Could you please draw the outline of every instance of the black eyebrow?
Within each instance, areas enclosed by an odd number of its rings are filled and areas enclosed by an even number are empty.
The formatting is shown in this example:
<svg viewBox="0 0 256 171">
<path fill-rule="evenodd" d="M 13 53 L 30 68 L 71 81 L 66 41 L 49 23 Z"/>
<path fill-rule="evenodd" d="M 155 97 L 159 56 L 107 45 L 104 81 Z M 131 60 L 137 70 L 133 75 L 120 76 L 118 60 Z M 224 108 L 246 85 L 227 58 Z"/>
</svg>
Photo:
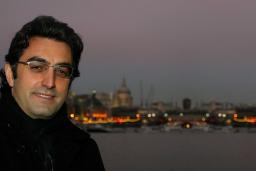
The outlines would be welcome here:
<svg viewBox="0 0 256 171">
<path fill-rule="evenodd" d="M 73 66 L 73 65 L 69 63 L 64 62 L 60 63 L 54 64 L 57 65 L 70 66 L 74 67 Z"/>
<path fill-rule="evenodd" d="M 35 56 L 32 57 L 27 60 L 27 62 L 32 61 L 36 61 L 48 63 L 48 61 L 47 61 L 41 57 Z"/>
<path fill-rule="evenodd" d="M 28 62 L 31 61 L 35 61 L 44 62 L 48 64 L 50 64 L 48 61 L 41 57 L 37 56 L 34 56 L 30 58 L 26 61 Z M 61 65 L 70 66 L 74 66 L 70 63 L 64 62 L 55 64 L 56 65 Z"/>
</svg>

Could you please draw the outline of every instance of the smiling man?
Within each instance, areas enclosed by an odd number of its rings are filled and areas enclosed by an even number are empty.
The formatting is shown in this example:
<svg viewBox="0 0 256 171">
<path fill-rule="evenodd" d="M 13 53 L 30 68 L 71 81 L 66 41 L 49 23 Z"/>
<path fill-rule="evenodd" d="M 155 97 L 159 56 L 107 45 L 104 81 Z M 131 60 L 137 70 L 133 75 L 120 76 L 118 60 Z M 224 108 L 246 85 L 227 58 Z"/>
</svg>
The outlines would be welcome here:
<svg viewBox="0 0 256 171">
<path fill-rule="evenodd" d="M 67 112 L 65 102 L 70 86 L 75 77 L 79 76 L 78 65 L 83 48 L 83 44 L 79 36 L 68 25 L 57 20 L 49 16 L 41 16 L 24 25 L 17 33 L 12 41 L 8 54 L 6 56 L 6 62 L 2 71 L 1 76 L 2 83 L 1 88 L 0 111 L 1 118 L 0 123 L 0 157 L 1 169 L 13 171 L 55 171 L 104 170 L 102 160 L 96 143 L 89 135 L 73 125 L 67 118 Z"/>
</svg>

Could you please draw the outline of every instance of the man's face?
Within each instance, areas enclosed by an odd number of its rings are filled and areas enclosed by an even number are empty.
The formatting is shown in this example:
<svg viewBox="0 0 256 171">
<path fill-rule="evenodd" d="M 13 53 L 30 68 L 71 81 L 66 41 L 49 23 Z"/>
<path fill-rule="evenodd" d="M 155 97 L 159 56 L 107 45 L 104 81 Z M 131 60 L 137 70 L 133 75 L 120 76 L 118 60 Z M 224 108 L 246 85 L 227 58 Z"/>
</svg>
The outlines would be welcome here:
<svg viewBox="0 0 256 171">
<path fill-rule="evenodd" d="M 28 65 L 17 63 L 17 79 L 10 78 L 10 74 L 7 73 L 7 79 L 9 84 L 12 88 L 12 94 L 20 107 L 27 115 L 34 119 L 38 118 L 45 119 L 52 117 L 59 110 L 63 104 L 66 98 L 68 91 L 70 82 L 70 78 L 62 78 L 55 74 L 53 66 L 49 68 L 43 72 L 34 72 L 30 69 Z M 58 64 L 72 64 L 71 50 L 69 46 L 65 43 L 51 39 L 39 37 L 34 37 L 30 39 L 28 48 L 24 50 L 24 52 L 18 61 L 26 62 L 33 59 L 46 61 L 52 66 Z M 6 72 L 13 72 L 8 68 Z M 7 68 L 11 66 L 8 63 Z"/>
</svg>

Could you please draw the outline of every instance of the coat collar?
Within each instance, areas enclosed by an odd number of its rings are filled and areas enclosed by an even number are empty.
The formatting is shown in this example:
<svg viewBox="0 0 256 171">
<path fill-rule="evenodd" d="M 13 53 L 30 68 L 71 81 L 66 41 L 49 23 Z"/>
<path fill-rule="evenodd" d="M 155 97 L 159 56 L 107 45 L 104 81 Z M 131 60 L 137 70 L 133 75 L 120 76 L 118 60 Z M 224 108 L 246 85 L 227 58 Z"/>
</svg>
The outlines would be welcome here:
<svg viewBox="0 0 256 171">
<path fill-rule="evenodd" d="M 12 93 L 7 93 L 2 95 L 0 99 L 0 114 L 1 118 L 0 123 L 0 127 L 6 127 L 23 132 L 23 133 L 32 135 L 41 136 L 41 134 L 54 134 L 57 136 L 62 136 L 62 138 L 69 139 L 73 137 L 72 139 L 78 139 L 76 140 L 87 138 L 89 138 L 89 134 L 88 134 L 74 126 L 71 122 L 67 117 L 67 109 L 66 104 L 63 105 L 56 115 L 52 118 L 47 120 L 41 119 L 33 119 L 24 113 L 15 100 L 11 94 Z M 59 131 L 60 135 L 57 135 Z"/>
</svg>

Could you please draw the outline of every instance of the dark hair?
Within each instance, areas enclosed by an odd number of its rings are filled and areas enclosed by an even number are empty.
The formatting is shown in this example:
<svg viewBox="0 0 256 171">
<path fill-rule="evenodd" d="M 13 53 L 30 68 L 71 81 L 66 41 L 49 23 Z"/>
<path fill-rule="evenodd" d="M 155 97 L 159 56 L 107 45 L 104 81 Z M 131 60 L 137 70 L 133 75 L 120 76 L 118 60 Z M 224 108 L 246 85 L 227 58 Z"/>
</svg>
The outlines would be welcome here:
<svg viewBox="0 0 256 171">
<path fill-rule="evenodd" d="M 53 39 L 58 41 L 65 42 L 71 48 L 72 60 L 72 64 L 74 67 L 73 79 L 74 77 L 78 77 L 79 75 L 78 65 L 79 65 L 80 58 L 83 48 L 83 43 L 81 39 L 75 31 L 65 23 L 59 21 L 51 16 L 40 16 L 35 18 L 35 19 L 28 23 L 23 26 L 20 31 L 17 32 L 11 43 L 8 53 L 5 58 L 6 62 L 8 62 L 11 66 L 15 66 L 17 62 L 22 55 L 23 51 L 29 46 L 29 42 L 30 38 L 38 36 L 39 37 L 43 37 Z M 14 74 L 16 71 L 16 67 L 14 67 Z"/>
</svg>

